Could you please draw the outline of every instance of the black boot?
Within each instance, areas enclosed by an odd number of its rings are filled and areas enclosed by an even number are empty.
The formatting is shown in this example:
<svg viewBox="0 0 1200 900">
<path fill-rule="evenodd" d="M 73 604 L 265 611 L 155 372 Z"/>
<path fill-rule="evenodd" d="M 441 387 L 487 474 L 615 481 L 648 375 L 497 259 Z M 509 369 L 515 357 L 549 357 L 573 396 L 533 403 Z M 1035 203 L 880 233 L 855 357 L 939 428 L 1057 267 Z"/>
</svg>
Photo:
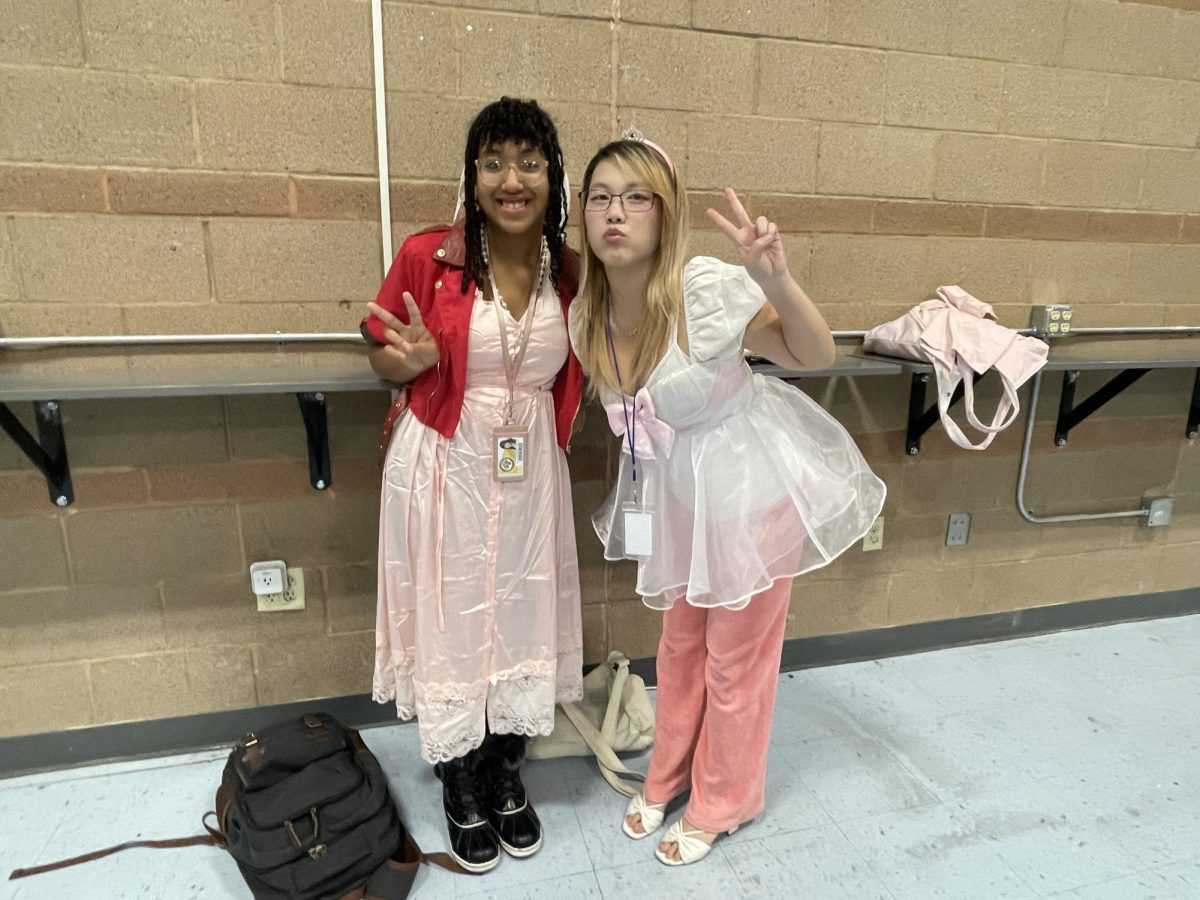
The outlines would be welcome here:
<svg viewBox="0 0 1200 900">
<path fill-rule="evenodd" d="M 449 837 L 450 854 L 465 869 L 473 873 L 487 872 L 499 863 L 500 853 L 496 835 L 487 819 L 480 790 L 482 785 L 481 772 L 483 757 L 480 750 L 476 750 L 463 757 L 435 765 L 435 771 L 443 784 L 443 801 Z"/>
<path fill-rule="evenodd" d="M 520 769 L 525 757 L 525 737 L 520 735 L 489 735 L 484 742 L 486 773 L 486 796 L 489 820 L 499 839 L 501 847 L 513 857 L 521 858 L 533 855 L 542 846 L 542 831 L 539 819 L 528 799 L 520 775 Z"/>
</svg>

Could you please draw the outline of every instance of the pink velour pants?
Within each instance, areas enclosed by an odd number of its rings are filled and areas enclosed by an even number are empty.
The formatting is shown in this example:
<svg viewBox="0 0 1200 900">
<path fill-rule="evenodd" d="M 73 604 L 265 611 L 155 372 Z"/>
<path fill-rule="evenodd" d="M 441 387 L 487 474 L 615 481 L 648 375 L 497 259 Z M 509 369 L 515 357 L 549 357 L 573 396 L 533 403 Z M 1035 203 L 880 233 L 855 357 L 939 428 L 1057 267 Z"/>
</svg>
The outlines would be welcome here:
<svg viewBox="0 0 1200 900">
<path fill-rule="evenodd" d="M 742 610 L 691 607 L 682 597 L 666 613 L 657 658 L 658 697 L 655 742 L 645 786 L 647 803 L 663 804 L 691 787 L 691 796 L 685 816 L 690 825 L 712 834 L 725 831 L 759 815 L 764 805 L 766 763 L 792 580 L 784 577 L 756 596 Z"/>
</svg>

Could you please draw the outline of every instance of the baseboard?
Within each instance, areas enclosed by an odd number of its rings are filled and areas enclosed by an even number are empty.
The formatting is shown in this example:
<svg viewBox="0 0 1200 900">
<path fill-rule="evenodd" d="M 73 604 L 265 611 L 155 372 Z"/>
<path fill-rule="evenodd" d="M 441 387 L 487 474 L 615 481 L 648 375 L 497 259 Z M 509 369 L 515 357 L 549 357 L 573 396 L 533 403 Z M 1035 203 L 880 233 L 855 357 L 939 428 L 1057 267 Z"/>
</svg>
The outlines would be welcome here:
<svg viewBox="0 0 1200 900">
<path fill-rule="evenodd" d="M 318 707 L 359 728 L 396 721 L 392 704 L 376 704 L 365 694 L 112 725 L 0 739 L 0 778 L 114 760 L 125 760 L 232 745 L 240 736 L 270 722 L 294 716 Z M 1200 587 L 1184 590 L 1101 599 L 977 616 L 789 640 L 784 644 L 781 669 L 786 671 L 879 658 L 1116 623 L 1200 613 Z M 634 659 L 631 669 L 652 685 L 656 679 L 654 658 Z"/>
<path fill-rule="evenodd" d="M 1014 639 L 1047 633 L 1200 613 L 1200 587 L 1172 591 L 1090 600 L 990 614 L 787 640 L 783 648 L 781 672 L 911 654 L 952 647 Z M 652 684 L 656 681 L 654 658 L 633 660 L 631 670 Z"/>
</svg>

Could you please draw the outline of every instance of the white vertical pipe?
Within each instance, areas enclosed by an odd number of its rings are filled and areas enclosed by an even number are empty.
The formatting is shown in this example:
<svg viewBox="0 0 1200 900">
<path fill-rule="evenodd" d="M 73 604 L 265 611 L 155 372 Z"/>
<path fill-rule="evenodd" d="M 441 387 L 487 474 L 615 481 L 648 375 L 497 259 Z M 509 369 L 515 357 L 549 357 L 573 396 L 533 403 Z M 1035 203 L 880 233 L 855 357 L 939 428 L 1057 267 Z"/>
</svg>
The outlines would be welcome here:
<svg viewBox="0 0 1200 900">
<path fill-rule="evenodd" d="M 380 216 L 382 251 L 382 269 L 385 276 L 393 256 L 390 208 L 390 192 L 385 72 L 383 38 L 382 0 L 371 0 L 371 11 L 377 152 L 379 179 Z"/>
</svg>

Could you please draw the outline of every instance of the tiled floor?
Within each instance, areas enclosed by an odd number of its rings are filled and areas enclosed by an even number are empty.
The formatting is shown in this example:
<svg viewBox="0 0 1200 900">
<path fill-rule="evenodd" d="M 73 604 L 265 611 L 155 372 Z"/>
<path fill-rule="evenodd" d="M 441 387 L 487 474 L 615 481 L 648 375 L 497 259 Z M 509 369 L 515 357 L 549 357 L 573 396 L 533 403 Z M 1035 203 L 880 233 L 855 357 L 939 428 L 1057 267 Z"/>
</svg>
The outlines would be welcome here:
<svg viewBox="0 0 1200 900">
<path fill-rule="evenodd" d="M 898 900 L 1062 897 L 1074 900 L 1181 900 L 1200 897 L 1200 615 L 1089 630 L 782 675 L 771 755 L 767 811 L 696 866 L 670 870 L 653 860 L 651 842 L 631 842 L 618 831 L 623 802 L 585 760 L 529 763 L 526 778 L 546 828 L 547 846 L 529 861 L 506 860 L 484 877 L 453 876 L 433 867 L 421 873 L 417 897 L 571 898 L 856 898 Z M 225 750 L 0 781 L 0 870 L 37 863 L 139 836 L 166 837 L 195 833 L 221 773 Z M 0 898 L 249 898 L 229 857 L 211 847 L 169 851 L 132 851 L 78 868 L 0 885 Z M 402 799 L 407 820 L 424 848 L 440 850 L 443 839 L 438 787 L 429 768 L 419 761 L 411 725 L 366 731 Z"/>
</svg>

